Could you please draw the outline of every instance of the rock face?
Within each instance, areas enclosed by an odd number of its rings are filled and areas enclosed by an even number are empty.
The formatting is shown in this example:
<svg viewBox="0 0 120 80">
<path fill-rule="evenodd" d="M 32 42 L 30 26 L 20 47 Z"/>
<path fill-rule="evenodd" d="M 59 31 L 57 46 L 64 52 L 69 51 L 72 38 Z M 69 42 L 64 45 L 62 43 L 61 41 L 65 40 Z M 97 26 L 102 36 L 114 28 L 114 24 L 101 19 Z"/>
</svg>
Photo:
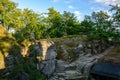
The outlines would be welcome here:
<svg viewBox="0 0 120 80">
<path fill-rule="evenodd" d="M 110 48 L 104 52 L 101 52 L 100 51 L 99 49 L 100 47 L 98 43 L 99 42 L 93 41 L 93 43 L 85 43 L 84 41 L 80 41 L 80 39 L 76 40 L 72 38 L 70 39 L 63 41 L 65 40 L 61 41 L 63 40 L 57 42 L 56 40 L 55 44 L 56 42 L 57 51 L 58 55 L 57 56 L 58 60 L 56 60 L 56 67 L 55 71 L 53 75 L 49 80 L 72 80 L 70 79 L 75 80 L 86 80 L 88 76 L 92 66 L 99 61 L 97 60 L 104 56 L 108 53 L 110 52 L 111 48 Z M 100 54 L 98 54 L 99 52 L 100 52 Z"/>
<path fill-rule="evenodd" d="M 43 73 L 48 76 L 52 74 L 54 72 L 55 68 L 55 60 L 53 59 L 54 60 L 50 60 L 46 61 L 46 63 L 42 70 L 42 74 Z"/>
<path fill-rule="evenodd" d="M 108 53 L 108 52 L 103 53 L 99 54 L 94 54 L 91 52 L 98 53 L 97 50 L 98 52 L 97 47 L 99 50 L 99 46 L 97 41 L 94 46 L 91 43 L 86 43 L 79 38 L 72 38 L 70 39 L 63 40 L 53 41 L 55 42 L 48 40 L 41 40 L 37 41 L 37 43 L 34 47 L 35 52 L 36 52 L 39 60 L 37 64 L 38 69 L 43 73 L 41 74 L 43 74 L 48 77 L 48 80 L 66 80 L 72 79 L 74 80 L 78 79 L 79 80 L 86 79 L 86 75 L 89 75 L 89 72 L 91 68 L 98 60 L 100 58 Z M 39 57 L 40 57 L 42 58 L 39 59 Z"/>
<path fill-rule="evenodd" d="M 0 51 L 0 69 L 4 69 L 5 67 L 4 57 L 2 53 Z"/>
<path fill-rule="evenodd" d="M 71 63 L 66 62 L 62 60 L 57 60 L 56 71 L 53 75 L 54 76 L 49 79 L 50 80 L 72 80 L 70 79 L 75 80 L 86 80 L 87 79 L 92 66 L 99 61 L 98 60 L 98 59 L 104 56 L 109 52 L 110 52 L 110 50 L 114 47 L 112 47 L 108 49 L 103 53 L 97 55 L 87 54 L 80 55 L 78 59 Z"/>
<path fill-rule="evenodd" d="M 50 76 L 55 70 L 55 66 L 56 58 L 57 54 L 54 42 L 49 40 L 39 40 L 41 41 L 37 41 L 37 45 L 33 48 L 36 50 L 38 56 L 41 56 L 42 60 L 38 62 L 38 63 L 37 66 L 38 64 L 38 69 L 46 76 Z"/>
</svg>

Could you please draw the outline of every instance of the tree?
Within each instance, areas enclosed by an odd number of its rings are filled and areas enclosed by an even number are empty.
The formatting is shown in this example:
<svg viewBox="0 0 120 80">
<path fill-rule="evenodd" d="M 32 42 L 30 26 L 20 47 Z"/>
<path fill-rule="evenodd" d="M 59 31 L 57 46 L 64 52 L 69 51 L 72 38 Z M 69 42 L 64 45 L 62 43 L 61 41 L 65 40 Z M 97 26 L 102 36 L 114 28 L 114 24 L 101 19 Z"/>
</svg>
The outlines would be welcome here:
<svg viewBox="0 0 120 80">
<path fill-rule="evenodd" d="M 20 29 L 15 33 L 15 37 L 16 37 L 18 41 L 22 41 L 26 39 L 29 39 L 30 41 L 30 36 L 32 32 L 35 36 L 35 39 L 40 39 L 42 36 L 42 34 L 44 30 L 43 31 L 44 27 L 44 23 L 43 25 L 41 19 L 40 15 L 31 10 L 27 9 L 25 9 L 22 11 L 22 15 L 19 17 L 21 17 L 21 21 L 23 21 L 22 25 L 23 23 L 23 27 Z"/>
<path fill-rule="evenodd" d="M 85 18 L 81 23 L 81 32 L 83 32 L 85 34 L 90 34 L 92 30 L 93 31 L 96 29 L 92 26 L 94 26 L 94 23 L 92 21 L 90 16 L 86 15 Z"/>
<path fill-rule="evenodd" d="M 0 23 L 8 30 L 13 27 L 12 25 L 13 25 L 16 20 L 18 16 L 16 15 L 19 15 L 15 13 L 19 13 L 19 10 L 15 7 L 17 7 L 17 4 L 9 0 L 3 0 L 1 1 L 0 2 Z M 16 26 L 14 26 L 14 27 L 15 27 Z"/>
<path fill-rule="evenodd" d="M 113 25 L 115 28 L 115 30 L 113 36 L 114 41 L 120 42 L 120 6 L 118 5 L 113 6 L 115 5 L 111 5 L 112 9 L 111 7 L 110 11 L 113 11 L 113 17 L 112 15 L 113 21 Z"/>
<path fill-rule="evenodd" d="M 81 22 L 77 21 L 77 19 L 73 13 L 67 12 L 65 10 L 62 16 L 63 20 L 62 24 L 63 23 L 64 32 L 66 35 L 70 35 L 79 34 L 80 30 L 80 23 Z"/>
<path fill-rule="evenodd" d="M 62 25 L 61 26 L 62 22 L 62 18 L 60 13 L 58 12 L 53 8 L 49 8 L 48 11 L 47 15 L 48 13 L 48 17 L 45 18 L 45 23 L 47 27 L 45 28 L 47 28 L 46 32 L 48 33 L 46 33 L 49 37 L 53 38 L 54 37 L 61 37 L 63 35 L 60 29 L 61 29 Z"/>
<path fill-rule="evenodd" d="M 80 31 L 80 25 L 79 20 L 78 22 L 74 14 L 69 12 L 64 11 L 64 12 L 65 13 L 61 14 L 55 10 L 53 9 L 55 8 L 49 8 L 48 11 L 49 9 L 48 13 L 48 17 L 45 18 L 45 22 L 46 26 L 48 26 L 46 31 L 50 38 L 51 37 L 52 38 L 57 37 L 61 37 L 67 35 L 71 35 L 78 34 Z"/>
<path fill-rule="evenodd" d="M 96 29 L 93 31 L 92 30 L 91 37 L 93 38 L 105 40 L 109 40 L 108 39 L 111 35 L 108 33 L 112 33 L 114 31 L 114 27 L 112 26 L 112 22 L 110 18 L 109 20 L 110 17 L 107 13 L 103 11 L 98 11 L 100 12 L 93 12 L 91 17 L 91 21 L 95 24 L 92 26 Z"/>
<path fill-rule="evenodd" d="M 114 12 L 113 16 L 112 16 L 115 23 L 116 28 L 117 27 L 120 27 L 119 24 L 120 26 L 120 6 L 118 5 L 113 6 L 115 5 L 111 5 L 112 9 L 111 7 L 110 11 L 114 11 Z"/>
<path fill-rule="evenodd" d="M 94 12 L 90 15 L 92 16 L 86 16 L 86 19 L 85 17 L 84 22 L 83 20 L 81 24 L 83 27 L 82 26 L 83 30 L 83 31 L 87 32 L 87 35 L 90 41 L 93 43 L 94 40 L 100 41 L 99 42 L 100 45 L 101 43 L 100 48 L 101 53 L 106 47 L 106 45 L 109 40 L 109 38 L 112 38 L 114 30 L 115 30 L 113 26 L 111 25 L 113 24 L 112 20 L 111 20 L 109 15 L 105 12 L 104 11 L 100 11 L 98 12 Z M 94 48 L 94 44 L 92 44 L 93 49 Z"/>
</svg>

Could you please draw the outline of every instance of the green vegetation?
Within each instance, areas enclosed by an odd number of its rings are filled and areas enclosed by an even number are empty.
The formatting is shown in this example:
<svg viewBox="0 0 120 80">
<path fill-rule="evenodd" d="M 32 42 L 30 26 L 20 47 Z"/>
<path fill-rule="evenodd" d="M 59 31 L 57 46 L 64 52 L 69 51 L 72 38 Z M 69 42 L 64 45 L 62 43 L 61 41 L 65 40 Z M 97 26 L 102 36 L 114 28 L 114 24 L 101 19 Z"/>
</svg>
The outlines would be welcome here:
<svg viewBox="0 0 120 80">
<path fill-rule="evenodd" d="M 101 62 L 116 63 L 119 64 L 120 62 L 120 53 L 119 55 L 120 51 L 120 46 L 117 46 L 113 48 L 111 52 L 99 60 Z"/>
<path fill-rule="evenodd" d="M 28 56 L 24 56 L 25 58 L 22 57 L 20 53 L 23 48 L 26 49 L 26 54 L 29 50 L 29 48 L 31 44 L 35 42 L 35 40 L 44 39 L 51 39 L 51 38 L 56 40 L 61 38 L 61 44 L 62 42 L 62 38 L 70 37 L 73 36 L 77 35 L 78 36 L 84 36 L 84 34 L 88 41 L 100 40 L 99 41 L 101 45 L 101 49 L 108 43 L 113 42 L 118 44 L 119 42 L 120 44 L 120 31 L 117 30 L 117 28 L 120 28 L 120 8 L 118 5 L 114 6 L 111 6 L 111 12 L 112 10 L 114 14 L 111 16 L 109 15 L 105 12 L 104 11 L 94 12 L 89 16 L 90 15 L 85 16 L 85 19 L 81 22 L 77 20 L 76 16 L 72 13 L 64 11 L 64 13 L 62 14 L 54 9 L 55 8 L 50 8 L 48 9 L 48 13 L 43 14 L 48 16 L 46 17 L 45 17 L 41 14 L 36 13 L 32 10 L 28 9 L 24 9 L 22 10 L 18 8 L 17 7 L 17 3 L 13 2 L 9 0 L 1 0 L 0 3 L 0 66 L 1 64 L 0 69 L 4 69 L 7 67 L 4 61 L 7 57 L 8 53 L 9 54 L 13 55 L 15 60 L 14 66 L 16 66 L 9 70 L 11 70 L 11 73 L 6 77 L 11 78 L 11 76 L 15 76 L 15 79 L 12 80 L 14 80 L 17 79 L 20 74 L 18 73 L 23 71 L 28 74 L 30 79 L 33 80 L 40 80 L 40 74 L 38 70 L 37 70 L 34 62 L 32 63 Z M 68 43 L 65 47 L 69 48 L 68 49 L 74 46 L 77 46 L 77 44 L 73 44 L 74 40 L 71 42 L 67 41 Z M 70 51 L 71 52 L 67 54 L 70 55 L 70 58 L 73 57 L 74 52 Z M 59 57 L 62 57 L 66 55 L 59 55 L 59 53 L 58 52 Z M 61 53 L 63 53 L 59 50 L 60 48 L 57 50 Z"/>
<path fill-rule="evenodd" d="M 48 13 L 44 13 L 44 15 L 47 15 L 47 17 L 44 17 L 43 14 L 40 14 L 36 13 L 32 10 L 26 9 L 20 10 L 22 9 L 17 8 L 17 4 L 11 1 L 7 0 L 2 0 L 0 3 L 0 21 L 3 26 L 9 31 L 14 30 L 14 34 L 13 34 L 17 41 L 20 42 L 24 40 L 25 39 L 31 40 L 31 34 L 35 34 L 32 37 L 32 38 L 36 39 L 51 38 L 57 38 L 70 35 L 78 35 L 82 33 L 83 34 L 87 34 L 90 38 L 91 39 L 95 39 L 108 40 L 110 37 L 113 41 L 113 39 L 118 39 L 120 35 L 118 35 L 118 30 L 117 32 L 116 27 L 119 27 L 119 12 L 120 10 L 118 5 L 114 6 L 112 6 L 111 11 L 115 10 L 114 11 L 114 15 L 112 16 L 108 15 L 107 12 L 101 11 L 97 12 L 93 12 L 90 16 L 88 15 L 86 15 L 84 20 L 80 23 L 77 19 L 75 15 L 72 13 L 64 11 L 64 13 L 62 14 L 54 9 L 55 8 L 50 8 L 48 9 Z M 114 24 L 115 23 L 117 24 Z"/>
</svg>

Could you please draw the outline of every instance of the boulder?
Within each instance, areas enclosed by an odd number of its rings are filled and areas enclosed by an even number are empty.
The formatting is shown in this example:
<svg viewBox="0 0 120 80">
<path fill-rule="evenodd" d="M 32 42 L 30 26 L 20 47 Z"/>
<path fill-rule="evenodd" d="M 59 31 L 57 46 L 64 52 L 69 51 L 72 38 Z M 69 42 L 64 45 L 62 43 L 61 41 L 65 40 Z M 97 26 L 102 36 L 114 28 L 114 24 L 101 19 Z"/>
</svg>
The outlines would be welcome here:
<svg viewBox="0 0 120 80">
<path fill-rule="evenodd" d="M 55 68 L 55 60 L 48 60 L 50 61 L 46 61 L 46 63 L 42 70 L 42 73 L 47 76 L 49 76 L 54 72 Z"/>
<path fill-rule="evenodd" d="M 84 49 L 83 45 L 81 44 L 80 43 L 76 49 L 75 47 L 75 53 L 79 55 L 79 54 L 83 53 Z"/>
<path fill-rule="evenodd" d="M 41 49 L 42 55 L 42 60 L 44 60 L 55 59 L 57 55 L 55 45 L 53 41 L 47 40 L 39 40 L 41 41 L 37 41 L 40 49 Z M 40 51 L 40 50 L 39 49 L 39 51 Z"/>
<path fill-rule="evenodd" d="M 55 65 L 56 67 L 55 63 L 56 65 L 56 58 L 57 54 L 54 42 L 49 40 L 40 40 L 35 42 L 37 42 L 36 48 L 35 46 L 35 49 L 37 53 L 37 55 L 41 57 L 41 61 L 38 61 L 37 65 L 39 70 L 46 76 L 50 76 L 55 70 Z"/>
<path fill-rule="evenodd" d="M 62 60 L 57 60 L 56 68 L 56 72 L 63 72 L 65 70 L 67 63 L 66 63 Z"/>
<path fill-rule="evenodd" d="M 85 64 L 84 62 L 80 62 L 77 66 L 77 71 L 80 71 L 78 72 L 83 73 L 84 68 Z"/>
</svg>

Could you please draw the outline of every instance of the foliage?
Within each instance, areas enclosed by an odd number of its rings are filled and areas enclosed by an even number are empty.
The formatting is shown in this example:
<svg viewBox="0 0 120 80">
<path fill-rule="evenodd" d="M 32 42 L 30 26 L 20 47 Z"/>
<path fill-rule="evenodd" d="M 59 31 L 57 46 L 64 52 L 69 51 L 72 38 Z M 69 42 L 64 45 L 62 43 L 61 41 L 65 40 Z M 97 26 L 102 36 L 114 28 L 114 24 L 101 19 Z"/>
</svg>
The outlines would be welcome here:
<svg viewBox="0 0 120 80">
<path fill-rule="evenodd" d="M 119 42 L 120 42 L 120 6 L 118 5 L 115 6 L 111 5 L 111 7 L 112 7 L 110 11 L 113 11 L 113 16 L 112 14 L 114 24 L 113 25 L 116 29 L 114 33 L 116 33 L 112 36 L 114 37 L 114 41 Z"/>
<path fill-rule="evenodd" d="M 48 37 L 54 38 L 57 37 L 62 37 L 66 35 L 74 35 L 79 33 L 80 28 L 80 24 L 77 20 L 74 14 L 69 12 L 64 11 L 64 12 L 65 13 L 61 14 L 55 10 L 53 9 L 55 8 L 49 8 L 48 11 L 49 9 L 48 15 L 49 16 L 45 18 L 45 23 L 46 23 L 48 27 L 47 28 L 47 32 L 46 30 Z"/>
<path fill-rule="evenodd" d="M 85 17 L 84 21 L 81 22 L 82 28 L 83 32 L 82 30 L 83 33 L 87 33 L 87 35 L 88 35 L 90 39 L 95 39 L 100 40 L 109 41 L 110 38 L 113 42 L 114 39 L 114 41 L 118 39 L 119 36 L 115 26 L 114 25 L 114 18 L 112 21 L 112 19 L 107 13 L 103 11 L 98 11 L 100 12 L 94 12 L 90 15 L 92 16 L 85 16 Z"/>
<path fill-rule="evenodd" d="M 41 76 L 40 76 L 40 72 L 36 69 L 35 63 L 30 60 L 29 58 L 21 58 L 19 63 L 12 69 L 12 73 L 9 76 L 8 78 L 10 78 L 10 79 L 18 79 L 20 76 L 19 76 L 21 72 L 24 72 L 27 73 L 29 75 L 29 78 L 30 80 L 38 80 L 39 79 L 39 80 L 42 80 Z M 22 75 L 21 75 L 22 76 Z M 14 77 L 13 77 L 14 76 Z"/>
</svg>

